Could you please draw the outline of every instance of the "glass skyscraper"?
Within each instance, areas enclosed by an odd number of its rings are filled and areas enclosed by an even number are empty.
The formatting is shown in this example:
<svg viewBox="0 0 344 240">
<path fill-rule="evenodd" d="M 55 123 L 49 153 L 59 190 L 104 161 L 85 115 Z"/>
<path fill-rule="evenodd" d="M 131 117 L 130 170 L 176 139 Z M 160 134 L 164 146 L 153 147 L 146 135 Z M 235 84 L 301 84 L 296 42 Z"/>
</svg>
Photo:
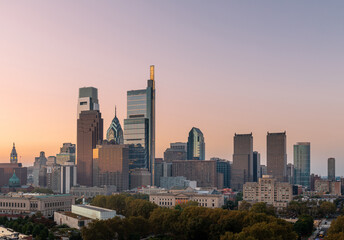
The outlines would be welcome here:
<svg viewBox="0 0 344 240">
<path fill-rule="evenodd" d="M 146 168 L 152 173 L 152 185 L 154 185 L 154 174 L 155 152 L 155 93 L 154 66 L 150 66 L 150 78 L 147 82 L 147 88 L 140 90 L 132 90 L 127 92 L 127 119 L 124 120 L 124 144 L 128 144 L 133 145 L 130 147 L 129 160 L 131 169 L 136 168 Z"/>
<path fill-rule="evenodd" d="M 189 133 L 189 135 L 187 145 L 187 160 L 205 160 L 205 145 L 204 138 L 203 134 L 200 129 L 193 127 Z"/>
<path fill-rule="evenodd" d="M 308 142 L 300 142 L 294 145 L 294 184 L 301 185 L 305 187 L 310 188 L 310 143 Z"/>
</svg>

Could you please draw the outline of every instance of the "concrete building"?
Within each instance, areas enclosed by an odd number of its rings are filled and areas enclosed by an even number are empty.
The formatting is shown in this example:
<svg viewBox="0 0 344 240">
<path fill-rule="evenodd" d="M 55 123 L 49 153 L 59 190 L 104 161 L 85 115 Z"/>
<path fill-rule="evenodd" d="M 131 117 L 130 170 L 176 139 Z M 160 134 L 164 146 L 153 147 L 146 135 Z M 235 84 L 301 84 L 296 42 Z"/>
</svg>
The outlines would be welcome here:
<svg viewBox="0 0 344 240">
<path fill-rule="evenodd" d="M 310 162 L 311 164 L 310 155 L 310 143 L 308 142 L 300 142 L 294 145 L 294 183 L 310 189 Z"/>
<path fill-rule="evenodd" d="M 261 179 L 263 175 L 267 175 L 267 166 L 265 165 L 260 165 L 260 177 Z"/>
<path fill-rule="evenodd" d="M 263 202 L 272 205 L 277 208 L 283 208 L 287 206 L 289 202 L 293 200 L 293 192 L 292 185 L 288 183 L 282 182 L 277 182 L 273 177 L 268 175 L 264 175 L 263 178 L 260 178 L 258 183 L 256 182 L 248 182 L 244 184 L 243 189 L 243 200 L 244 200 L 250 203 Z"/>
<path fill-rule="evenodd" d="M 241 190 L 244 183 L 253 181 L 253 138 L 252 134 L 235 134 L 234 139 L 234 146 L 233 163 L 231 171 L 231 187 L 237 191 Z"/>
<path fill-rule="evenodd" d="M 337 180 L 336 179 L 335 174 L 335 158 L 328 158 L 328 180 L 333 181 Z"/>
<path fill-rule="evenodd" d="M 66 162 L 60 167 L 61 173 L 60 172 L 61 182 L 60 186 L 61 185 L 60 189 L 61 189 L 60 193 L 67 194 L 65 193 L 70 193 L 70 188 L 76 185 L 77 185 L 77 166 L 72 162 Z"/>
<path fill-rule="evenodd" d="M 154 180 L 155 172 L 155 90 L 154 67 L 152 64 L 150 67 L 150 78 L 147 82 L 147 89 L 133 90 L 127 92 L 127 119 L 124 120 L 124 144 L 128 144 L 132 145 L 130 157 L 132 165 L 136 168 L 146 168 L 151 174 L 151 184 L 155 186 Z"/>
<path fill-rule="evenodd" d="M 27 169 L 26 167 L 22 167 L 22 164 L 20 163 L 0 163 L 0 187 L 3 186 L 7 185 L 14 172 L 15 172 L 18 177 L 20 180 L 20 184 L 22 185 L 26 185 L 27 183 Z"/>
<path fill-rule="evenodd" d="M 183 204 L 184 204 L 190 201 L 194 201 L 198 202 L 198 205 L 203 207 L 212 208 L 221 208 L 224 204 L 224 196 L 221 194 L 200 194 L 196 192 L 185 192 L 173 193 L 169 192 L 171 193 L 163 193 L 151 194 L 149 197 L 150 202 L 154 203 L 161 207 L 164 207 L 173 208 L 178 205 Z"/>
<path fill-rule="evenodd" d="M 156 159 L 155 162 L 155 182 L 157 187 L 160 187 L 161 185 L 161 177 L 171 177 L 172 175 L 172 163 L 170 162 L 160 161 Z"/>
<path fill-rule="evenodd" d="M 56 224 L 60 225 L 65 224 L 72 228 L 80 229 L 84 226 L 86 226 L 92 221 L 97 219 L 100 220 L 105 220 L 113 218 L 117 216 L 121 218 L 123 218 L 123 216 L 119 215 L 117 215 L 115 210 L 112 210 L 104 208 L 97 207 L 89 205 L 72 205 L 72 210 L 69 212 L 55 212 L 54 216 L 54 220 Z"/>
<path fill-rule="evenodd" d="M 294 172 L 295 174 L 294 165 L 292 163 L 288 163 L 287 166 L 287 182 L 291 184 L 294 184 Z"/>
<path fill-rule="evenodd" d="M 147 170 L 149 169 L 133 169 L 130 174 L 130 189 L 132 189 L 144 186 L 149 186 L 151 182 L 151 173 Z"/>
<path fill-rule="evenodd" d="M 268 175 L 272 175 L 277 181 L 282 182 L 286 182 L 287 180 L 287 173 L 286 169 L 287 165 L 287 159 L 286 136 L 286 132 L 278 133 L 269 133 L 268 131 L 267 136 L 267 169 Z"/>
<path fill-rule="evenodd" d="M 320 194 L 327 194 L 339 196 L 341 195 L 341 182 L 332 181 L 326 180 L 316 180 L 315 183 L 315 191 L 319 193 Z"/>
<path fill-rule="evenodd" d="M 198 128 L 193 127 L 190 131 L 189 133 L 187 145 L 187 160 L 205 160 L 205 143 L 204 136 L 201 130 Z"/>
<path fill-rule="evenodd" d="M 321 180 L 321 177 L 319 175 L 311 174 L 310 179 L 310 189 L 311 191 L 315 191 L 315 181 L 317 180 Z"/>
<path fill-rule="evenodd" d="M 63 143 L 63 145 L 60 149 L 60 153 L 56 155 L 56 164 L 58 164 L 62 165 L 66 162 L 71 162 L 75 163 L 76 153 L 76 145 L 71 143 Z"/>
<path fill-rule="evenodd" d="M 185 177 L 180 176 L 178 177 L 161 177 L 160 182 L 160 187 L 166 189 L 171 189 L 175 187 L 184 188 L 190 187 L 194 189 L 197 187 L 197 182 L 195 181 L 191 181 L 186 179 Z"/>
<path fill-rule="evenodd" d="M 81 112 L 77 121 L 77 170 L 78 184 L 88 186 L 93 186 L 93 150 L 103 139 L 103 120 L 101 117 L 101 113 L 98 111 L 92 110 L 94 111 L 83 111 Z"/>
<path fill-rule="evenodd" d="M 109 186 L 95 187 L 77 186 L 73 186 L 72 188 L 71 186 L 70 194 L 78 198 L 84 197 L 87 198 L 92 198 L 99 195 L 103 195 L 107 196 L 111 195 L 116 192 L 117 192 L 117 190 L 116 186 Z"/>
<path fill-rule="evenodd" d="M 43 216 L 48 217 L 53 216 L 55 211 L 71 211 L 71 205 L 75 203 L 75 200 L 73 196 L 68 194 L 62 195 L 53 195 L 39 194 L 17 193 L 9 193 L 5 195 L 0 195 L 0 214 L 8 214 L 27 215 L 32 213 L 41 212 Z"/>
<path fill-rule="evenodd" d="M 218 188 L 217 162 L 208 160 L 204 161 L 194 160 L 180 160 L 172 162 L 172 177 L 184 176 L 189 180 L 197 182 L 198 187 L 207 187 Z"/>
<path fill-rule="evenodd" d="M 187 160 L 187 143 L 177 142 L 176 143 L 172 143 L 170 144 L 170 148 L 167 148 L 164 153 L 164 161 L 167 162 L 171 162 L 174 160 Z"/>
<path fill-rule="evenodd" d="M 124 145 L 112 144 L 106 141 L 104 141 L 102 145 L 97 145 L 95 149 L 93 149 L 93 180 L 94 186 L 100 186 L 111 185 L 116 186 L 118 191 L 129 190 L 129 149 L 128 145 Z"/>
</svg>

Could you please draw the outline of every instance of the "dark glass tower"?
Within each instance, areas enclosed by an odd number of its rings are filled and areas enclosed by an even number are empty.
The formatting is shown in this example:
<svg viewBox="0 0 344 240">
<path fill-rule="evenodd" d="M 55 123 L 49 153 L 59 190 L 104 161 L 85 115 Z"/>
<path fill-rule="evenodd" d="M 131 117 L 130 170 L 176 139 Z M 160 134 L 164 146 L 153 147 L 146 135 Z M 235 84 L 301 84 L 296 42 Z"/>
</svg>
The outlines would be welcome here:
<svg viewBox="0 0 344 240">
<path fill-rule="evenodd" d="M 294 146 L 294 184 L 301 185 L 305 187 L 310 188 L 310 143 L 308 142 L 302 142 L 295 145 Z"/>
<path fill-rule="evenodd" d="M 110 125 L 110 126 L 107 131 L 107 135 L 106 137 L 109 142 L 112 142 L 116 144 L 123 144 L 124 142 L 123 135 L 123 131 L 119 121 L 116 114 L 116 108 L 115 111 L 115 116 Z"/>
<path fill-rule="evenodd" d="M 155 153 L 155 89 L 154 70 L 154 66 L 150 66 L 150 78 L 147 82 L 147 88 L 142 90 L 132 90 L 127 92 L 127 119 L 124 120 L 124 143 L 134 145 L 131 146 L 129 155 L 130 161 L 130 169 L 136 168 L 136 166 L 141 166 L 148 169 L 152 175 L 152 185 L 154 185 Z"/>
<path fill-rule="evenodd" d="M 335 181 L 336 177 L 335 176 L 335 158 L 328 158 L 328 180 L 333 181 Z"/>
<path fill-rule="evenodd" d="M 205 160 L 205 145 L 204 138 L 203 134 L 200 129 L 193 127 L 189 133 L 189 135 L 187 145 L 187 159 L 190 160 Z"/>
<path fill-rule="evenodd" d="M 10 155 L 10 163 L 15 163 L 15 165 L 18 161 L 17 154 L 15 146 L 15 143 L 13 143 L 13 147 Z"/>
<path fill-rule="evenodd" d="M 276 133 L 269 133 L 268 131 L 267 136 L 267 173 L 268 175 L 272 175 L 278 182 L 286 182 L 287 180 L 287 162 L 286 139 L 286 132 Z"/>
</svg>

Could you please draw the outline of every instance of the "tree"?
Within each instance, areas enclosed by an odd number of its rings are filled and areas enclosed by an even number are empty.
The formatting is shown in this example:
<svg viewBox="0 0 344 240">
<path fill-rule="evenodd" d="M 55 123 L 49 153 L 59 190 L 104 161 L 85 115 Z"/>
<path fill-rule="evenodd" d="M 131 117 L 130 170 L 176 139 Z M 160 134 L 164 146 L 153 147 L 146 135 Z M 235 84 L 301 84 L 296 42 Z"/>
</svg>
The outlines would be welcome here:
<svg viewBox="0 0 344 240">
<path fill-rule="evenodd" d="M 253 204 L 251 209 L 250 210 L 251 212 L 260 213 L 266 213 L 264 214 L 275 216 L 275 210 L 273 206 L 269 205 L 268 205 L 264 202 L 261 202 Z"/>
<path fill-rule="evenodd" d="M 240 203 L 239 208 L 240 211 L 249 210 L 251 208 L 251 204 L 244 200 Z"/>
<path fill-rule="evenodd" d="M 338 216 L 337 219 L 333 220 L 329 229 L 327 233 L 327 235 L 326 240 L 344 240 L 344 216 Z"/>
<path fill-rule="evenodd" d="M 321 202 L 320 208 L 320 212 L 321 212 L 323 216 L 327 216 L 331 214 L 334 214 L 336 210 L 336 206 L 332 203 L 326 201 L 322 203 Z"/>
<path fill-rule="evenodd" d="M 312 217 L 308 215 L 302 215 L 302 217 L 301 215 L 295 224 L 294 224 L 293 228 L 296 233 L 301 237 L 306 237 L 312 234 L 314 221 Z"/>
</svg>

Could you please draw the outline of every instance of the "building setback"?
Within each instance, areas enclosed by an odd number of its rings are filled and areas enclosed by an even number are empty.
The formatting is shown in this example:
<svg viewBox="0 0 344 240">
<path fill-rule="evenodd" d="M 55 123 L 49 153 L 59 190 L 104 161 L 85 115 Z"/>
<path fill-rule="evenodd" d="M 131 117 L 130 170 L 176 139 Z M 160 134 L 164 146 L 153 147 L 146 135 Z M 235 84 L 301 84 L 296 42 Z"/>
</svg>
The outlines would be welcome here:
<svg viewBox="0 0 344 240">
<path fill-rule="evenodd" d="M 286 132 L 278 133 L 269 133 L 268 131 L 267 136 L 267 171 L 268 175 L 272 175 L 277 181 L 282 182 L 286 182 L 287 180 L 287 173 L 286 169 L 287 165 L 286 140 Z"/>
</svg>

